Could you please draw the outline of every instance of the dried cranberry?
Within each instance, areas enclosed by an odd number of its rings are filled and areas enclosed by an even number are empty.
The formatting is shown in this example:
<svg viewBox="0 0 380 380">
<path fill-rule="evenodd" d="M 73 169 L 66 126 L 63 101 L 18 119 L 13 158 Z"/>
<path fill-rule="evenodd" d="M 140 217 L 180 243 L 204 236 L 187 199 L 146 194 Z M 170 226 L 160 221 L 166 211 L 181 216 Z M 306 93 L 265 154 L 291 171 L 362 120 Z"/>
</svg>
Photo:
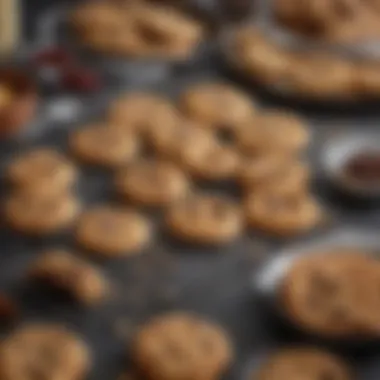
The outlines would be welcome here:
<svg viewBox="0 0 380 380">
<path fill-rule="evenodd" d="M 57 47 L 52 47 L 54 48 L 49 48 L 41 51 L 36 54 L 34 58 L 35 63 L 40 66 L 53 66 L 58 67 L 67 66 L 73 63 L 73 58 L 68 52 L 61 48 Z"/>
<path fill-rule="evenodd" d="M 64 88 L 68 90 L 83 92 L 92 92 L 96 91 L 100 88 L 102 84 L 101 79 L 98 74 L 92 71 L 86 69 L 78 68 L 63 71 L 61 79 L 61 83 Z"/>
</svg>

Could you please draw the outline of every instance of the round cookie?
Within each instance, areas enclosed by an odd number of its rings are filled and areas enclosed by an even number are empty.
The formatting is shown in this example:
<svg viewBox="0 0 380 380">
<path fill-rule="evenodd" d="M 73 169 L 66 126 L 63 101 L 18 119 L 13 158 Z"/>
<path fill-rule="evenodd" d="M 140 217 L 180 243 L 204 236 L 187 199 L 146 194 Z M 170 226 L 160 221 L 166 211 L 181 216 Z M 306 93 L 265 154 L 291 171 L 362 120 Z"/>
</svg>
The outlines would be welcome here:
<svg viewBox="0 0 380 380">
<path fill-rule="evenodd" d="M 32 265 L 29 270 L 29 276 L 33 279 L 45 282 L 65 291 L 72 295 L 74 299 L 86 305 L 93 305 L 102 302 L 108 293 L 109 287 L 108 283 L 103 274 L 95 266 L 64 250 L 55 249 L 42 253 Z"/>
<path fill-rule="evenodd" d="M 235 177 L 240 161 L 240 156 L 233 148 L 216 143 L 212 144 L 206 149 L 197 150 L 192 147 L 183 150 L 181 156 L 181 161 L 184 168 L 187 171 L 196 178 L 204 180 L 227 180 Z"/>
<path fill-rule="evenodd" d="M 166 124 L 151 131 L 147 137 L 150 144 L 153 149 L 158 155 L 174 159 L 178 159 L 183 151 L 193 150 L 194 151 L 200 152 L 209 148 L 215 141 L 214 135 L 200 124 L 189 120 L 184 119 L 175 124 Z"/>
<path fill-rule="evenodd" d="M 47 324 L 29 324 L 20 328 L 3 340 L 0 345 L 0 374 L 2 379 L 7 380 L 17 380 L 21 379 L 32 380 L 37 378 L 44 379 L 77 380 L 83 380 L 89 371 L 91 363 L 91 356 L 90 351 L 86 344 L 77 336 L 72 332 L 59 325 Z"/>
<path fill-rule="evenodd" d="M 325 99 L 334 98 L 350 97 L 353 93 L 354 81 L 354 66 L 348 62 L 333 57 L 314 54 L 313 53 L 294 61 L 292 68 L 291 78 L 289 82 L 290 91 L 312 97 Z"/>
<path fill-rule="evenodd" d="M 270 357 L 264 362 L 258 371 L 254 373 L 252 379 L 257 380 L 281 380 L 285 379 L 320 380 L 328 379 L 331 380 L 353 380 L 352 371 L 345 362 L 338 357 L 330 353 L 313 347 L 306 346 L 304 347 L 298 347 L 286 348 L 281 350 Z"/>
<path fill-rule="evenodd" d="M 119 193 L 128 200 L 141 204 L 149 206 L 164 206 L 177 201 L 186 196 L 190 188 L 190 184 L 187 177 L 178 167 L 171 163 L 163 161 L 151 160 L 146 159 L 135 162 L 119 172 L 116 177 L 116 186 Z"/>
<path fill-rule="evenodd" d="M 291 236 L 307 232 L 318 225 L 322 219 L 322 212 L 318 204 L 312 197 L 305 194 L 283 194 L 269 193 L 266 191 L 256 191 L 248 195 L 245 204 L 246 217 L 249 224 L 253 227 L 268 233 L 284 237 Z"/>
<path fill-rule="evenodd" d="M 149 379 L 164 380 L 182 380 L 215 379 L 219 378 L 229 365 L 232 360 L 233 352 L 230 341 L 223 330 L 212 322 L 205 321 L 196 316 L 180 312 L 175 312 L 155 318 L 141 327 L 137 333 L 132 346 L 132 357 L 139 371 Z"/>
<path fill-rule="evenodd" d="M 262 193 L 275 194 L 279 196 L 295 196 L 305 194 L 309 188 L 310 176 L 310 170 L 309 166 L 301 162 L 283 162 L 283 165 L 278 167 L 278 170 L 271 175 L 257 182 L 250 182 L 246 176 L 245 180 L 246 180 L 244 187 L 247 192 L 258 192 Z"/>
<path fill-rule="evenodd" d="M 41 195 L 46 194 L 62 193 L 70 189 L 77 179 L 77 172 L 75 168 L 67 159 L 54 149 L 46 148 L 39 148 L 23 154 L 11 162 L 7 169 L 7 178 L 12 185 L 17 187 L 19 191 L 25 191 L 31 194 L 36 193 Z"/>
<path fill-rule="evenodd" d="M 149 131 L 177 125 L 179 118 L 176 108 L 165 98 L 153 93 L 130 93 L 115 100 L 111 105 L 109 109 L 108 116 L 111 124 L 116 128 L 127 131 L 131 130 L 144 133 L 149 133 Z"/>
<path fill-rule="evenodd" d="M 281 154 L 273 152 L 268 153 L 264 152 L 255 155 L 247 156 L 241 158 L 237 172 L 237 178 L 239 183 L 245 188 L 250 189 L 261 184 L 274 176 L 278 176 L 278 175 L 288 163 L 289 160 Z"/>
<path fill-rule="evenodd" d="M 314 334 L 330 337 L 364 337 L 374 326 L 365 317 L 365 313 L 368 309 L 368 294 L 374 294 L 371 282 L 371 269 L 375 263 L 369 257 L 362 253 L 338 250 L 329 252 L 312 254 L 297 259 L 287 272 L 280 285 L 278 300 L 281 304 L 284 312 L 293 323 Z"/>
<path fill-rule="evenodd" d="M 252 77 L 255 81 L 269 85 L 279 86 L 286 84 L 287 77 L 291 71 L 292 57 L 290 53 L 271 43 L 263 36 L 251 27 L 238 31 L 234 37 L 233 42 L 233 47 L 230 52 L 225 53 L 231 55 L 230 60 L 232 65 L 241 70 L 245 74 Z"/>
<path fill-rule="evenodd" d="M 101 124 L 96 124 L 85 127 L 72 133 L 69 141 L 71 150 L 75 156 L 87 163 L 112 168 L 116 168 L 133 160 L 139 152 L 140 148 L 140 144 L 137 136 L 131 133 L 127 134 L 118 129 Z"/>
<path fill-rule="evenodd" d="M 129 210 L 125 210 L 107 206 L 99 206 L 85 212 L 80 219 L 76 231 L 76 238 L 78 243 L 85 249 L 93 252 L 97 254 L 101 257 L 109 258 L 127 256 L 135 254 L 142 250 L 150 242 L 151 232 L 151 226 L 148 220 L 137 212 Z"/>
<path fill-rule="evenodd" d="M 5 201 L 4 214 L 6 220 L 10 226 L 20 232 L 35 235 L 44 235 L 54 233 L 67 228 L 74 222 L 79 212 L 81 207 L 78 200 L 72 195 L 52 196 L 47 197 L 43 195 L 39 196 L 21 192 L 14 193 Z"/>
<path fill-rule="evenodd" d="M 307 147 L 310 138 L 307 126 L 303 120 L 293 113 L 282 111 L 271 111 L 259 115 L 253 118 L 250 122 L 240 129 L 237 135 L 237 145 L 244 153 L 249 155 L 270 152 L 297 154 Z"/>
<path fill-rule="evenodd" d="M 118 7 L 110 3 L 95 2 L 79 5 L 70 15 L 70 20 L 72 25 L 80 35 L 80 37 L 85 39 L 91 35 L 100 32 L 105 36 L 111 38 L 121 33 L 122 33 L 125 23 L 123 15 Z"/>
<path fill-rule="evenodd" d="M 187 90 L 181 97 L 180 104 L 181 110 L 191 119 L 193 119 L 213 129 L 217 129 L 230 130 L 234 131 L 249 120 L 255 112 L 255 106 L 248 96 L 233 87 L 219 83 L 204 83 L 195 85 Z"/>
<path fill-rule="evenodd" d="M 222 196 L 214 195 L 194 194 L 172 206 L 168 211 L 166 217 L 166 224 L 172 234 L 179 239 L 193 243 L 212 245 L 228 243 L 238 238 L 243 229 L 243 220 L 239 207 L 230 200 Z"/>
<path fill-rule="evenodd" d="M 190 56 L 198 46 L 203 36 L 203 29 L 199 22 L 193 19 L 187 14 L 181 12 L 177 9 L 163 5 L 158 5 L 150 4 L 147 6 L 136 7 L 135 17 L 136 29 L 141 40 L 148 46 L 149 54 L 167 58 L 182 59 L 190 58 Z"/>
</svg>

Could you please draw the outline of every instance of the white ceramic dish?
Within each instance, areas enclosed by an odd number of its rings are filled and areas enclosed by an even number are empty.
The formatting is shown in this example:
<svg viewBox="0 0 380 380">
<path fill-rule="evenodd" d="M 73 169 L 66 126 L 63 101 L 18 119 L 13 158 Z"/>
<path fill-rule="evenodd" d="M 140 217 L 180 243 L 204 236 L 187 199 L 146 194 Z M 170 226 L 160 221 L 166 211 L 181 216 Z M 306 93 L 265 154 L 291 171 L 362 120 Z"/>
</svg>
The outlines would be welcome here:
<svg viewBox="0 0 380 380">
<path fill-rule="evenodd" d="M 323 145 L 320 154 L 320 161 L 321 167 L 325 175 L 328 179 L 335 187 L 351 196 L 370 199 L 375 198 L 380 198 L 380 185 L 365 186 L 360 182 L 348 177 L 343 174 L 344 167 L 348 160 L 358 154 L 369 152 L 375 152 L 380 154 L 380 133 L 375 131 L 373 132 L 362 132 L 348 133 L 344 135 L 330 139 Z"/>
</svg>

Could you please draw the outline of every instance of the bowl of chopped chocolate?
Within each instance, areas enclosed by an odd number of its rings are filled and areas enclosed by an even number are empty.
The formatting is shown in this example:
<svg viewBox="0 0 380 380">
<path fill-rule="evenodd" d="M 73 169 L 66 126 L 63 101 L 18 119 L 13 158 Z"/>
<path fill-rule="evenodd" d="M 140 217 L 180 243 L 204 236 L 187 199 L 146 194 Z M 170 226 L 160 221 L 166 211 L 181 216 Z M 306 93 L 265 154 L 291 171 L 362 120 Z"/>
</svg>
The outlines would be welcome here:
<svg viewBox="0 0 380 380">
<path fill-rule="evenodd" d="M 338 139 L 334 139 L 326 143 L 321 153 L 321 163 L 326 175 L 335 187 L 349 195 L 367 199 L 380 198 L 380 133 L 372 132 L 365 132 L 361 133 L 350 133 Z"/>
<path fill-rule="evenodd" d="M 0 136 L 8 136 L 19 131 L 22 128 L 33 118 L 37 108 L 38 99 L 37 90 L 35 83 L 31 76 L 21 69 L 15 68 L 0 68 Z"/>
</svg>

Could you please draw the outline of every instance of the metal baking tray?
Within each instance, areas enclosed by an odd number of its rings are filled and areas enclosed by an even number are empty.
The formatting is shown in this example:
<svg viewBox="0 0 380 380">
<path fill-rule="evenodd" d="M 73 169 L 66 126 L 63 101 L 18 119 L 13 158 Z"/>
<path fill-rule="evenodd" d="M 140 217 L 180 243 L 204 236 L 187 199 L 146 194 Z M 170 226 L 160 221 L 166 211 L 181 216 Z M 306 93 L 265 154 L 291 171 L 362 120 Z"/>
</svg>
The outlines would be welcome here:
<svg viewBox="0 0 380 380">
<path fill-rule="evenodd" d="M 127 368 L 129 363 L 126 353 L 130 339 L 138 325 L 153 315 L 170 310 L 190 310 L 209 317 L 220 323 L 231 336 L 236 349 L 236 359 L 225 379 L 235 380 L 248 378 L 250 370 L 257 368 L 268 353 L 284 345 L 297 343 L 309 343 L 308 339 L 290 334 L 279 326 L 269 323 L 264 312 L 262 303 L 257 300 L 252 284 L 264 268 L 293 241 L 282 241 L 254 232 L 247 233 L 239 240 L 231 245 L 217 249 L 196 248 L 176 243 L 160 234 L 153 245 L 139 256 L 102 262 L 97 262 L 114 283 L 117 291 L 103 306 L 95 309 L 85 309 L 61 297 L 48 289 L 35 288 L 25 280 L 24 275 L 29 264 L 46 248 L 60 246 L 77 251 L 70 231 L 59 236 L 43 239 L 31 239 L 10 231 L 5 225 L 1 225 L 0 234 L 0 289 L 10 294 L 21 307 L 20 321 L 55 321 L 66 324 L 82 335 L 94 351 L 94 366 L 89 380 L 115 379 Z M 35 146 L 46 145 L 65 151 L 69 132 L 83 124 L 101 117 L 108 103 L 121 92 L 143 89 L 159 91 L 173 98 L 189 85 L 199 81 L 226 80 L 216 59 L 205 55 L 201 56 L 197 65 L 172 74 L 152 77 L 142 81 L 125 76 L 123 81 L 109 81 L 103 93 L 90 97 L 82 97 L 71 94 L 44 98 L 37 118 L 23 134 L 11 140 L 0 142 L 1 199 L 7 196 L 7 188 L 4 179 L 4 169 L 11 158 L 24 150 Z M 333 202 L 318 164 L 318 155 L 321 144 L 331 136 L 360 128 L 372 130 L 378 126 L 379 119 L 359 116 L 348 118 L 340 117 L 333 120 L 319 115 L 308 117 L 315 137 L 309 153 L 316 181 L 315 192 L 322 199 L 333 216 L 331 224 L 300 239 L 307 244 L 310 239 L 318 239 L 333 227 L 375 229 L 380 229 L 380 211 L 374 207 L 367 209 L 348 207 L 339 199 Z M 91 168 L 82 167 L 81 179 L 76 190 L 81 201 L 86 205 L 113 200 L 113 193 L 107 172 Z M 371 350 L 367 356 L 342 350 L 358 371 L 358 380 L 377 380 L 380 372 L 380 351 Z M 50 111 L 65 99 L 78 105 L 77 110 L 63 120 Z M 1 334 L 6 334 L 10 330 L 2 326 Z M 160 217 L 152 215 L 158 223 Z"/>
<path fill-rule="evenodd" d="M 256 299 L 252 285 L 253 277 L 258 275 L 262 264 L 272 259 L 278 250 L 291 242 L 273 239 L 258 233 L 247 233 L 238 241 L 231 245 L 215 249 L 196 248 L 176 243 L 160 234 L 153 245 L 139 256 L 98 263 L 115 284 L 117 291 L 102 307 L 88 310 L 59 297 L 48 289 L 36 289 L 22 279 L 28 264 L 43 250 L 54 245 L 76 249 L 70 232 L 53 238 L 41 239 L 31 239 L 11 232 L 4 225 L 0 232 L 0 242 L 2 250 L 0 270 L 0 286 L 20 303 L 22 309 L 21 320 L 59 321 L 66 324 L 82 334 L 94 350 L 95 358 L 94 367 L 90 379 L 116 378 L 128 365 L 126 349 L 136 327 L 152 315 L 171 310 L 190 310 L 209 317 L 219 322 L 231 336 L 236 349 L 236 361 L 225 379 L 246 379 L 248 369 L 257 367 L 266 353 L 283 345 L 309 341 L 303 338 L 299 339 L 268 323 L 263 313 L 262 304 Z M 42 105 L 40 114 L 29 132 L 11 141 L 1 142 L 0 148 L 1 174 L 12 156 L 32 146 L 49 145 L 65 151 L 68 132 L 87 122 L 101 117 L 108 102 L 120 92 L 141 89 L 159 91 L 174 98 L 188 85 L 199 81 L 224 79 L 218 72 L 209 70 L 209 63 L 205 62 L 204 66 L 199 68 L 197 73 L 185 73 L 172 79 L 164 78 L 151 84 L 140 85 L 125 83 L 117 89 L 110 85 L 102 95 L 89 98 L 77 98 L 81 103 L 81 112 L 68 121 L 53 122 L 44 116 L 46 108 L 52 100 L 46 99 Z M 81 179 L 77 189 L 78 195 L 85 205 L 113 200 L 113 194 L 109 174 L 97 169 L 83 167 Z M 336 226 L 347 225 L 380 228 L 380 213 L 375 210 L 362 212 L 347 209 L 341 204 L 329 203 L 334 216 L 332 224 Z M 310 120 L 315 137 L 310 154 L 317 178 L 319 174 L 317 163 L 318 146 L 336 129 L 336 124 L 315 118 Z M 359 379 L 374 380 L 380 371 L 380 364 L 375 359 L 380 357 L 380 352 L 371 351 L 375 358 L 364 366 L 360 358 L 349 356 L 360 372 Z M 363 128 L 373 129 L 378 120 L 352 120 L 352 129 L 360 122 Z M 316 186 L 317 194 L 329 204 L 325 182 L 319 181 Z M 310 234 L 315 239 L 330 229 L 328 225 Z M 3 180 L 2 198 L 6 196 L 6 187 Z M 347 129 L 347 123 L 342 120 L 342 125 Z M 160 217 L 152 215 L 158 223 Z"/>
</svg>

